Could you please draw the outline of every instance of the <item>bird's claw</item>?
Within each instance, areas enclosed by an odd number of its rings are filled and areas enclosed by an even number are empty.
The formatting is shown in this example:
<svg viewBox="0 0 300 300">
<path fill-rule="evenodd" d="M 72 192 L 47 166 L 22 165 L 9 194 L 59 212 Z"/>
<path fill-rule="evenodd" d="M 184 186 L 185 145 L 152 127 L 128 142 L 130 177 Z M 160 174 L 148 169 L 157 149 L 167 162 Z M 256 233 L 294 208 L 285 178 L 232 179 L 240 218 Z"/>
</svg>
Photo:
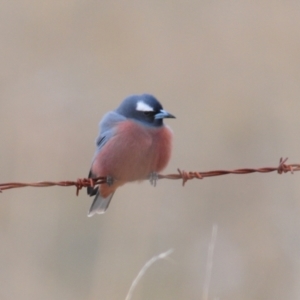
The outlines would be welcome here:
<svg viewBox="0 0 300 300">
<path fill-rule="evenodd" d="M 111 176 L 107 176 L 106 178 L 106 182 L 108 186 L 109 186 L 113 185 L 114 181 L 114 178 Z"/>
<path fill-rule="evenodd" d="M 158 173 L 154 172 L 151 172 L 149 176 L 149 180 L 151 185 L 155 187 L 158 179 Z"/>
</svg>

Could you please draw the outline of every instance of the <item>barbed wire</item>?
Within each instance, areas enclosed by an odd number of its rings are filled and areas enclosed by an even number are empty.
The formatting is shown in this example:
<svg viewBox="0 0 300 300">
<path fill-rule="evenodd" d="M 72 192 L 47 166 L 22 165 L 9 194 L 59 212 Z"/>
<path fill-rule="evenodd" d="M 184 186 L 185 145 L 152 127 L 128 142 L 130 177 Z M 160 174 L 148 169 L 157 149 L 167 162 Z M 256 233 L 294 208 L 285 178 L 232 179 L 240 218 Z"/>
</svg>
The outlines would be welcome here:
<svg viewBox="0 0 300 300">
<path fill-rule="evenodd" d="M 158 174 L 157 179 L 170 179 L 175 180 L 182 179 L 183 187 L 188 180 L 197 179 L 202 179 L 206 177 L 221 176 L 221 175 L 234 174 L 241 175 L 239 174 L 260 173 L 268 173 L 276 171 L 280 174 L 289 172 L 292 173 L 296 171 L 300 171 L 300 164 L 286 164 L 287 159 L 280 158 L 279 166 L 275 167 L 251 168 L 246 168 L 231 170 L 218 170 L 202 172 L 198 172 L 192 171 L 188 172 L 178 169 L 178 174 L 170 174 L 166 175 Z M 77 181 L 60 181 L 58 182 L 46 181 L 31 183 L 24 183 L 14 182 L 4 183 L 0 184 L 0 192 L 8 189 L 26 187 L 40 187 L 61 186 L 65 187 L 70 186 L 76 186 L 76 196 L 82 188 L 93 187 L 100 184 L 106 183 L 107 177 L 99 177 L 97 178 L 85 178 L 77 179 Z"/>
</svg>

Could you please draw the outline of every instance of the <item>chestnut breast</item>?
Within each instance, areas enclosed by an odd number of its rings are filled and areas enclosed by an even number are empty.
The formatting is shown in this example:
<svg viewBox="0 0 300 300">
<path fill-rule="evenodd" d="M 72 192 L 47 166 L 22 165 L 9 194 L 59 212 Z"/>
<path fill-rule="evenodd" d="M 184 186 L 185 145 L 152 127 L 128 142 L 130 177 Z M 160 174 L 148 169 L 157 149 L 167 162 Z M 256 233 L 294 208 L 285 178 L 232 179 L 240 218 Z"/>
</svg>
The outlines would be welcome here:
<svg viewBox="0 0 300 300">
<path fill-rule="evenodd" d="M 151 172 L 160 172 L 165 168 L 170 158 L 172 143 L 172 133 L 168 126 L 155 127 L 147 126 L 138 122 L 128 120 L 117 125 L 116 133 L 103 147 L 93 163 L 92 172 L 97 176 L 111 176 L 115 179 L 119 180 L 123 182 L 133 181 L 146 179 Z"/>
</svg>

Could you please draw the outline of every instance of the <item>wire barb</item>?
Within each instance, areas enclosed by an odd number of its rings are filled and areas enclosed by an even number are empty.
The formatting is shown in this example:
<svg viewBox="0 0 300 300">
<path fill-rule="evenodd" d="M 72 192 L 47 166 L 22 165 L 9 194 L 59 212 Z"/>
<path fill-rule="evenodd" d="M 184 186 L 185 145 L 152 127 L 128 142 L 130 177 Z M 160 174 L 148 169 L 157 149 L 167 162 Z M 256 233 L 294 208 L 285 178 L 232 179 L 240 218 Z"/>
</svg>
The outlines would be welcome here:
<svg viewBox="0 0 300 300">
<path fill-rule="evenodd" d="M 232 170 L 218 170 L 203 172 L 187 172 L 183 170 L 177 169 L 178 173 L 165 175 L 158 174 L 156 179 L 170 179 L 174 180 L 181 179 L 182 182 L 183 187 L 188 180 L 197 179 L 203 179 L 206 177 L 210 177 L 230 174 L 234 174 L 241 175 L 239 174 L 262 173 L 268 173 L 276 171 L 279 174 L 290 172 L 292 175 L 296 171 L 300 171 L 300 164 L 286 164 L 288 158 L 280 158 L 279 165 L 276 167 L 267 167 L 255 169 L 248 168 Z M 76 186 L 76 195 L 78 196 L 79 192 L 82 188 L 93 187 L 107 182 L 107 177 L 99 177 L 97 178 L 80 178 L 75 181 L 63 181 L 57 182 L 45 181 L 33 183 L 20 183 L 16 182 L 4 183 L 0 184 L 0 193 L 8 189 L 24 187 L 33 187 L 66 186 Z"/>
</svg>

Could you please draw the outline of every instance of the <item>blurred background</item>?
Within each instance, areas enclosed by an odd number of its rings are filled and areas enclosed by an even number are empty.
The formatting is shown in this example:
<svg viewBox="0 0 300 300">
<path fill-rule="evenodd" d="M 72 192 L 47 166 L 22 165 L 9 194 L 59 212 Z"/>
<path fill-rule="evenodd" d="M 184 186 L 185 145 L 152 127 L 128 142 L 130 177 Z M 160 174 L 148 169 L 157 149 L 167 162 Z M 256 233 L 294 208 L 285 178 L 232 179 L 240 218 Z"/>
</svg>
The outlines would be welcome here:
<svg viewBox="0 0 300 300">
<path fill-rule="evenodd" d="M 300 1 L 70 1 L 4 1 L 0 5 L 0 131 L 1 139 L 0 162 L 0 182 L 31 182 L 45 180 L 74 180 L 87 176 L 94 150 L 99 121 L 106 112 L 115 108 L 127 95 L 146 92 L 154 94 L 177 119 L 165 121 L 174 130 L 174 148 L 172 158 L 164 174 L 175 173 L 177 168 L 192 171 L 278 166 L 280 156 L 289 157 L 289 163 L 300 163 L 299 115 L 300 105 Z M 183 188 L 180 181 L 161 180 L 155 189 L 148 182 L 128 184 L 117 191 L 106 214 L 87 219 L 87 212 L 92 201 L 83 189 L 77 198 L 73 187 L 27 188 L 4 191 L 0 196 L 0 299 L 89 299 L 124 299 L 134 278 L 142 267 L 151 257 L 172 248 L 171 260 L 160 260 L 149 269 L 137 286 L 131 299 L 205 299 L 205 282 L 210 278 L 206 268 L 213 225 L 218 227 L 213 256 L 208 299 L 300 299 L 300 173 L 280 175 L 270 174 L 230 175 L 191 181 Z"/>
</svg>

